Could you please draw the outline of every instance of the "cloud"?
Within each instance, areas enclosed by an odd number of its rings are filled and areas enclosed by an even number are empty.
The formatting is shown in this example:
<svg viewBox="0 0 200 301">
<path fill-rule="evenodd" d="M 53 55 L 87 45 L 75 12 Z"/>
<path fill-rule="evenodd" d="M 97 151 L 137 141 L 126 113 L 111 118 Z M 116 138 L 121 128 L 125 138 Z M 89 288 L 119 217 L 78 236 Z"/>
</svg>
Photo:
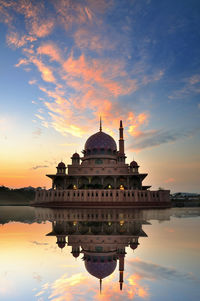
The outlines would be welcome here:
<svg viewBox="0 0 200 301">
<path fill-rule="evenodd" d="M 47 168 L 50 166 L 46 165 L 37 165 L 35 166 L 34 166 L 30 169 L 35 170 L 42 168 Z"/>
<path fill-rule="evenodd" d="M 139 129 L 141 125 L 148 124 L 149 114 L 145 112 L 138 114 L 140 115 L 136 115 L 132 112 L 129 112 L 127 120 L 128 122 L 129 127 L 128 128 L 128 133 L 132 136 L 136 137 L 140 137 L 143 136 L 144 138 L 145 133 L 140 130 Z"/>
<path fill-rule="evenodd" d="M 82 1 L 62 0 L 55 0 L 51 6 L 41 1 L 37 2 L 21 0 L 17 1 L 10 1 L 9 5 L 3 2 L 4 15 L 8 14 L 13 18 L 7 37 L 7 43 L 16 47 L 21 47 L 24 57 L 19 60 L 15 67 L 28 66 L 29 70 L 35 65 L 43 81 L 42 85 L 40 78 L 36 80 L 30 80 L 28 84 L 36 84 L 48 99 L 42 100 L 45 107 L 45 118 L 37 113 L 37 117 L 42 120 L 42 127 L 52 127 L 63 135 L 71 135 L 78 137 L 88 134 L 92 127 L 96 126 L 100 114 L 103 118 L 104 128 L 109 127 L 112 134 L 114 128 L 118 127 L 120 119 L 126 120 L 129 135 L 136 137 L 143 137 L 148 134 L 141 128 L 148 125 L 149 113 L 143 111 L 136 113 L 133 108 L 137 101 L 133 99 L 132 103 L 125 105 L 126 97 L 132 94 L 145 85 L 154 81 L 160 80 L 165 70 L 158 70 L 145 74 L 145 63 L 142 67 L 136 64 L 131 66 L 128 57 L 130 57 L 129 48 L 131 33 L 131 27 L 129 22 L 118 31 L 112 23 L 106 21 L 106 14 L 114 5 L 113 1 L 94 1 L 88 0 Z M 67 35 L 66 41 L 52 42 L 51 37 L 54 28 Z M 17 26 L 13 19 L 25 22 L 25 26 L 22 31 Z M 34 131 L 34 136 L 40 136 L 41 130 Z"/>
<path fill-rule="evenodd" d="M 33 274 L 33 278 L 36 280 L 38 281 L 36 282 L 40 282 L 38 283 L 42 282 L 42 278 L 41 275 L 37 274 L 39 273 L 34 272 Z"/>
<path fill-rule="evenodd" d="M 53 43 L 51 42 L 46 42 L 48 43 L 43 43 L 39 48 L 38 46 L 37 52 L 38 54 L 43 55 L 49 56 L 52 61 L 56 61 L 60 62 L 62 61 L 60 51 L 58 47 Z"/>
<path fill-rule="evenodd" d="M 45 291 L 41 291 L 36 294 L 35 293 L 35 297 L 38 297 L 45 293 Z"/>
<path fill-rule="evenodd" d="M 31 61 L 38 69 L 38 71 L 40 71 L 42 79 L 47 82 L 51 82 L 54 83 L 56 82 L 55 78 L 51 69 L 51 67 L 47 66 L 40 60 L 34 57 L 33 58 L 32 56 Z"/>
<path fill-rule="evenodd" d="M 6 39 L 7 43 L 9 46 L 13 46 L 17 48 L 19 48 L 23 46 L 29 41 L 33 42 L 34 40 L 35 42 L 36 38 L 29 36 L 26 35 L 20 36 L 21 35 L 17 32 L 11 32 L 7 35 Z"/>
<path fill-rule="evenodd" d="M 120 291 L 118 280 L 114 275 L 111 275 L 107 278 L 103 280 L 103 286 L 101 294 L 99 292 L 99 283 L 98 279 L 94 278 L 88 278 L 88 275 L 81 273 L 70 275 L 64 274 L 58 279 L 53 282 L 53 283 L 48 285 L 47 288 L 50 292 L 48 299 L 53 301 L 72 300 L 78 298 L 78 300 L 85 300 L 85 296 L 87 295 L 89 299 L 95 300 L 116 301 L 120 301 L 122 297 Z M 147 287 L 140 284 L 141 276 L 134 274 L 127 275 L 128 279 L 124 284 L 123 293 L 123 299 L 127 300 L 131 300 L 138 296 L 141 298 L 146 299 L 149 295 Z M 43 295 L 46 287 L 42 286 L 38 293 L 42 292 Z M 110 281 L 112 281 L 112 286 L 110 285 Z"/>
<path fill-rule="evenodd" d="M 37 128 L 34 132 L 33 130 L 33 135 L 34 137 L 38 137 L 42 134 L 42 130 L 39 128 Z"/>
<path fill-rule="evenodd" d="M 164 181 L 166 183 L 171 183 L 175 182 L 175 179 L 173 178 L 169 178 Z"/>
<path fill-rule="evenodd" d="M 145 278 L 151 280 L 158 280 L 162 279 L 166 280 L 175 281 L 173 280 L 186 281 L 184 282 L 190 281 L 199 282 L 199 280 L 191 273 L 186 273 L 180 272 L 174 268 L 162 266 L 160 265 L 145 261 L 143 261 L 137 258 L 137 259 L 128 260 L 128 264 L 133 267 L 135 271 L 140 277 Z"/>
<path fill-rule="evenodd" d="M 32 244 L 39 245 L 48 245 L 48 243 L 43 243 L 35 241 L 31 241 Z"/>
<path fill-rule="evenodd" d="M 153 130 L 142 133 L 144 134 L 139 135 L 138 139 L 135 139 L 133 143 L 128 146 L 129 149 L 140 150 L 147 148 L 150 148 L 158 146 L 167 143 L 171 143 L 181 139 L 192 137 L 196 132 L 199 129 L 193 129 L 187 130 L 182 129 L 178 130 Z"/>
<path fill-rule="evenodd" d="M 146 75 L 144 76 L 142 82 L 145 86 L 146 85 L 152 82 L 160 80 L 163 76 L 164 74 L 164 70 L 160 70 L 154 73 L 155 74 L 149 75 L 148 76 Z"/>
<path fill-rule="evenodd" d="M 23 58 L 22 60 L 21 58 L 15 66 L 16 67 L 20 67 L 22 65 L 28 65 L 29 63 L 29 61 L 27 59 Z"/>
<path fill-rule="evenodd" d="M 100 54 L 103 52 L 110 50 L 114 50 L 116 48 L 117 44 L 116 40 L 109 38 L 109 36 L 105 33 L 91 28 L 80 28 L 75 32 L 74 37 L 75 45 L 83 51 L 87 53 L 89 49 Z"/>
<path fill-rule="evenodd" d="M 180 88 L 175 90 L 172 94 L 168 96 L 171 99 L 178 99 L 187 97 L 193 94 L 199 94 L 200 92 L 200 74 L 195 74 L 189 77 L 185 78 L 184 78 L 180 81 L 179 86 L 180 84 Z"/>
<path fill-rule="evenodd" d="M 93 24 L 98 21 L 98 20 L 97 16 L 103 14 L 106 9 L 110 6 L 111 2 L 110 0 L 108 1 L 103 0 L 101 1 L 93 1 L 87 0 L 83 2 L 84 1 L 77 1 L 75 2 L 71 0 L 57 0 L 53 2 L 58 18 L 57 19 L 60 23 L 64 27 L 66 31 L 68 31 L 73 27 L 71 26 L 79 25 L 83 26 L 89 24 Z"/>
<path fill-rule="evenodd" d="M 28 83 L 31 85 L 33 85 L 37 83 L 37 80 L 35 79 L 31 80 L 30 79 Z"/>
</svg>

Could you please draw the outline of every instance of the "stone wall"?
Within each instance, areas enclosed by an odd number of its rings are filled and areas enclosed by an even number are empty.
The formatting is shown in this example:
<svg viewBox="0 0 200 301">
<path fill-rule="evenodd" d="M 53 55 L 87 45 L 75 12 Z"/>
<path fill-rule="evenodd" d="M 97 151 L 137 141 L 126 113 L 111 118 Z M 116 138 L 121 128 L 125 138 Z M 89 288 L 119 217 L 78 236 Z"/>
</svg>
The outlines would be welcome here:
<svg viewBox="0 0 200 301">
<path fill-rule="evenodd" d="M 89 202 L 98 204 L 104 202 L 112 202 L 115 204 L 123 202 L 127 203 L 147 202 L 169 202 L 169 190 L 161 190 L 155 191 L 145 190 L 147 191 L 141 190 L 116 190 L 118 189 L 96 190 L 91 189 L 89 190 L 42 190 L 36 191 L 36 195 L 35 200 L 32 204 L 45 203 L 49 203 L 53 202 L 60 203 L 75 202 L 73 203 L 80 202 L 85 203 Z"/>
</svg>

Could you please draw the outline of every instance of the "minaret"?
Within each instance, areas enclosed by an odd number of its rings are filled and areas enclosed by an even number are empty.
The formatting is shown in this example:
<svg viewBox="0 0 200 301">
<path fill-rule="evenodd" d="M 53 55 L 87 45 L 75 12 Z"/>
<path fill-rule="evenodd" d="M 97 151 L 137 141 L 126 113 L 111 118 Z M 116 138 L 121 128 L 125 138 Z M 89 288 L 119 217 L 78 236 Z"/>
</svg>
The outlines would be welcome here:
<svg viewBox="0 0 200 301">
<path fill-rule="evenodd" d="M 102 132 L 102 120 L 100 115 L 100 126 L 99 131 Z"/>
<path fill-rule="evenodd" d="M 120 120 L 119 136 L 119 153 L 122 155 L 124 155 L 124 144 L 123 133 L 123 129 L 122 120 Z"/>
</svg>

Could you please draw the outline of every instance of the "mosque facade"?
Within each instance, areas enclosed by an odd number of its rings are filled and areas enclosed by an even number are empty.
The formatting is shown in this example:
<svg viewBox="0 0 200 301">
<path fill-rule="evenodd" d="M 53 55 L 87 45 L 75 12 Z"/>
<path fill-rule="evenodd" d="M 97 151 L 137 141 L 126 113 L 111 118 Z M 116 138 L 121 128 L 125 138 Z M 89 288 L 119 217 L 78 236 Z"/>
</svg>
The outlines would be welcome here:
<svg viewBox="0 0 200 301">
<path fill-rule="evenodd" d="M 109 135 L 102 131 L 101 119 L 99 131 L 88 138 L 86 142 L 81 157 L 78 153 L 74 153 L 71 158 L 72 162 L 67 167 L 63 161 L 58 164 L 56 173 L 47 175 L 52 181 L 52 188 L 48 190 L 37 191 L 34 203 L 37 204 L 55 205 L 61 204 L 78 205 L 82 204 L 89 205 L 95 204 L 102 205 L 117 203 L 119 205 L 129 205 L 148 204 L 153 203 L 160 206 L 169 206 L 169 190 L 149 191 L 150 186 L 143 185 L 143 181 L 146 177 L 148 173 L 140 173 L 138 163 L 133 160 L 130 164 L 126 163 L 126 159 L 123 130 L 124 131 L 122 120 L 120 121 L 119 134 L 119 145 L 118 150 L 115 140 Z"/>
</svg>

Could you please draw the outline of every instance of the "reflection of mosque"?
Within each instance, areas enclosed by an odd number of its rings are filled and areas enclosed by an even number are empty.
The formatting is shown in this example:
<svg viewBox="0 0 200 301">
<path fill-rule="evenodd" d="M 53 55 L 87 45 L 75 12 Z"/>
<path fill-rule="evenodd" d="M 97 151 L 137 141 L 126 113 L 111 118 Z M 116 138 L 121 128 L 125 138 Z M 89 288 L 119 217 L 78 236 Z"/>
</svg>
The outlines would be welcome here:
<svg viewBox="0 0 200 301">
<path fill-rule="evenodd" d="M 126 252 L 126 248 L 129 247 L 134 250 L 139 246 L 139 237 L 146 237 L 147 235 L 142 229 L 142 224 L 150 224 L 145 220 L 155 218 L 161 220 L 168 219 L 169 211 L 162 211 L 119 209 L 78 209 L 54 210 L 45 208 L 47 209 L 37 209 L 36 211 L 38 220 L 48 220 L 52 222 L 52 231 L 46 236 L 56 236 L 58 247 L 62 249 L 69 245 L 72 249 L 71 254 L 76 258 L 82 254 L 86 270 L 93 276 L 100 280 L 100 289 L 102 284 L 102 279 L 112 274 L 116 268 L 117 264 L 119 260 L 119 278 L 120 288 L 122 291 L 124 267 L 124 263 Z"/>
</svg>

